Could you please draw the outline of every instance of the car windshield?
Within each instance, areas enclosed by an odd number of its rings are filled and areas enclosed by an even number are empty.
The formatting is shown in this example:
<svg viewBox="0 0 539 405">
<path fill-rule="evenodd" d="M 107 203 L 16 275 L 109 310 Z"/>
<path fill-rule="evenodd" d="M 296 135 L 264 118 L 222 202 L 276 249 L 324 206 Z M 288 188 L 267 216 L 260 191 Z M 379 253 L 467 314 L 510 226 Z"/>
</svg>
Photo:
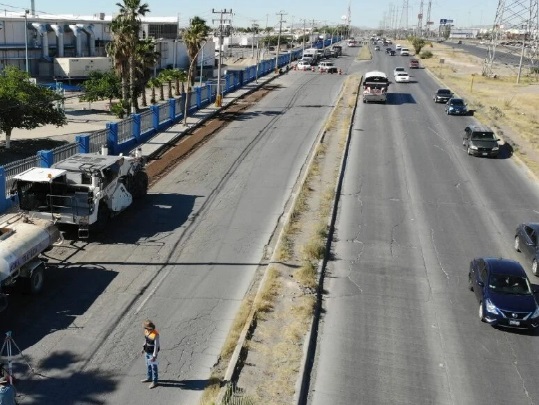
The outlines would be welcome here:
<svg viewBox="0 0 539 405">
<path fill-rule="evenodd" d="M 472 135 L 472 140 L 482 140 L 491 141 L 495 140 L 495 137 L 493 133 L 491 132 L 474 132 Z"/>
<path fill-rule="evenodd" d="M 451 105 L 460 106 L 464 105 L 464 104 L 463 100 L 459 99 L 453 99 L 455 100 L 451 100 L 450 103 Z"/>
<path fill-rule="evenodd" d="M 532 294 L 531 289 L 529 282 L 526 278 L 519 276 L 499 274 L 492 274 L 489 282 L 489 286 L 490 290 L 500 293 L 520 295 L 528 295 Z"/>
<path fill-rule="evenodd" d="M 448 90 L 445 90 L 441 89 L 443 90 L 438 90 L 437 94 L 438 93 L 440 95 L 448 95 L 452 93 Z"/>
</svg>

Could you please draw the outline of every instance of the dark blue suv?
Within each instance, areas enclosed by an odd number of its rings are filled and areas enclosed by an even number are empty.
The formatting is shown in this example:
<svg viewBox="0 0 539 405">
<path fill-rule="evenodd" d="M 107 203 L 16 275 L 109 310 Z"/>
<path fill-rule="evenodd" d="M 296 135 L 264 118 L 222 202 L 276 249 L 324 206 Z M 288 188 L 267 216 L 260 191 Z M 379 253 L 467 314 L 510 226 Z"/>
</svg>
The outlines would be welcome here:
<svg viewBox="0 0 539 405">
<path fill-rule="evenodd" d="M 494 325 L 518 328 L 537 328 L 539 324 L 539 306 L 535 297 L 535 293 L 523 268 L 518 262 L 512 260 L 500 258 L 481 257 L 471 261 L 469 272 L 469 289 L 474 292 L 479 304 L 478 315 L 481 321 Z"/>
</svg>

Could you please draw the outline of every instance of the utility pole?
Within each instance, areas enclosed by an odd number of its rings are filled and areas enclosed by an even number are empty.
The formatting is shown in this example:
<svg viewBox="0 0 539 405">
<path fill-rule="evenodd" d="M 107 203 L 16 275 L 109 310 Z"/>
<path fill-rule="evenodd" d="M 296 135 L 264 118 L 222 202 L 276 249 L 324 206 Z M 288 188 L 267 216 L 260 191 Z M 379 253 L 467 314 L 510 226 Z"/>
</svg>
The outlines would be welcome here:
<svg viewBox="0 0 539 405">
<path fill-rule="evenodd" d="M 282 30 L 282 26 L 283 22 L 287 22 L 283 20 L 283 16 L 287 14 L 285 12 L 281 10 L 279 13 L 275 13 L 280 16 L 279 26 L 279 30 L 277 47 L 275 63 L 275 71 L 278 72 L 278 62 L 280 46 L 280 41 Z"/>
<path fill-rule="evenodd" d="M 28 50 L 28 27 L 27 29 L 28 22 L 28 18 L 29 10 L 25 10 L 24 19 L 25 17 L 25 28 L 24 26 L 25 34 L 25 64 L 26 72 L 28 75 L 29 71 L 29 67 Z"/>
<path fill-rule="evenodd" d="M 222 103 L 221 75 L 222 61 L 222 52 L 223 40 L 225 32 L 224 26 L 227 22 L 229 29 L 231 20 L 223 17 L 228 14 L 232 14 L 232 8 L 229 12 L 225 9 L 219 11 L 215 11 L 215 9 L 211 9 L 213 14 L 220 14 L 219 23 L 219 32 L 218 30 L 219 38 L 219 49 L 218 68 L 217 91 L 215 105 L 217 107 L 221 107 Z M 215 23 L 216 19 L 212 21 Z M 228 35 L 228 28 L 227 30 L 227 37 Z"/>
<path fill-rule="evenodd" d="M 257 24 L 257 20 L 252 20 L 252 29 L 253 33 L 252 44 L 252 58 L 254 58 L 254 47 L 255 39 L 259 25 Z"/>
<path fill-rule="evenodd" d="M 306 27 L 306 19 L 303 19 L 303 28 L 302 45 L 302 56 L 303 58 L 303 53 L 305 50 L 305 45 Z"/>
</svg>

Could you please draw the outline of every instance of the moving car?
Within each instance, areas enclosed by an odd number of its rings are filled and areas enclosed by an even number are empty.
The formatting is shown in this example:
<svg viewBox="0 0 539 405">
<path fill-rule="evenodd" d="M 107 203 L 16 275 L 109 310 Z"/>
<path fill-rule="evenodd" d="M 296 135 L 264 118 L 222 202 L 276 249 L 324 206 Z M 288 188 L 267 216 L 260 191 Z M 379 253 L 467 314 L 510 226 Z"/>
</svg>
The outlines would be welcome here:
<svg viewBox="0 0 539 405">
<path fill-rule="evenodd" d="M 406 72 L 406 69 L 403 67 L 396 67 L 393 72 L 394 77 L 395 76 L 400 72 Z"/>
<path fill-rule="evenodd" d="M 478 316 L 481 321 L 494 325 L 518 328 L 536 328 L 539 324 L 539 307 L 529 280 L 525 271 L 519 263 L 509 259 L 485 257 L 481 257 L 471 260 L 468 277 L 469 289 L 474 292 L 479 303 Z"/>
<path fill-rule="evenodd" d="M 435 103 L 446 103 L 453 95 L 451 91 L 452 90 L 441 88 L 443 89 L 438 89 L 434 95 L 433 99 Z"/>
<path fill-rule="evenodd" d="M 394 76 L 395 82 L 402 83 L 407 83 L 410 81 L 409 74 L 406 72 L 399 72 Z"/>
<path fill-rule="evenodd" d="M 468 111 L 467 106 L 463 99 L 459 98 L 455 98 L 453 97 L 448 100 L 445 107 L 445 111 L 447 115 L 467 115 Z"/>
<path fill-rule="evenodd" d="M 539 276 L 538 266 L 539 256 L 539 223 L 523 223 L 517 226 L 515 233 L 514 247 L 517 252 L 522 252 L 527 260 L 532 261 L 532 272 L 535 276 Z"/>
<path fill-rule="evenodd" d="M 420 67 L 419 60 L 414 58 L 411 58 L 409 62 L 409 68 L 412 69 L 418 69 Z"/>
<path fill-rule="evenodd" d="M 499 146 L 498 141 L 492 129 L 486 126 L 476 125 L 470 125 L 465 128 L 465 134 L 463 140 L 463 146 L 466 148 L 468 155 L 491 157 L 497 157 L 499 150 Z"/>
<path fill-rule="evenodd" d="M 408 48 L 402 47 L 400 50 L 400 55 L 403 56 L 409 56 L 410 54 L 410 52 Z"/>
<path fill-rule="evenodd" d="M 377 44 L 374 48 L 375 51 L 380 51 L 380 46 L 378 45 Z"/>
</svg>

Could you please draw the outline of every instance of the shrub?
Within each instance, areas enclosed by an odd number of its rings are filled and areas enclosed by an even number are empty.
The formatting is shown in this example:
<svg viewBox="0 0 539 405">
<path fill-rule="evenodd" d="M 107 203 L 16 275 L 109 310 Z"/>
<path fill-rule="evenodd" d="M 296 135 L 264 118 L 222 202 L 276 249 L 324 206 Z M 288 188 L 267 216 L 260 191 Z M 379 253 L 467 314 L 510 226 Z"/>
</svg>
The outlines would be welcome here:
<svg viewBox="0 0 539 405">
<path fill-rule="evenodd" d="M 430 59 L 434 56 L 433 53 L 427 50 L 420 53 L 420 58 L 423 59 Z"/>
</svg>

